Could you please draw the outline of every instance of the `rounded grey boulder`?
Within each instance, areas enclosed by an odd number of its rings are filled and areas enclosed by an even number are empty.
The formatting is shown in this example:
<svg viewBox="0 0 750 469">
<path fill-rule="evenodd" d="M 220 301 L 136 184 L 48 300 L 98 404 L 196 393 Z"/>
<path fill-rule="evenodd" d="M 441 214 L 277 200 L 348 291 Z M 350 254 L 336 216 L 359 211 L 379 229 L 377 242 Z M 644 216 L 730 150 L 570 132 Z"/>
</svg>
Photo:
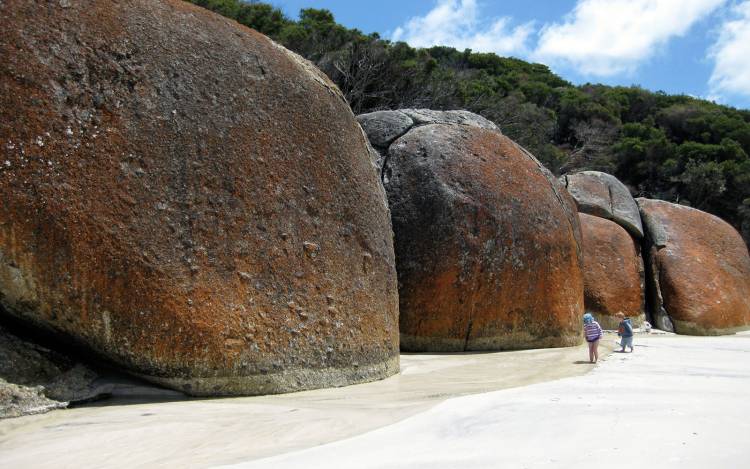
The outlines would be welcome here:
<svg viewBox="0 0 750 469">
<path fill-rule="evenodd" d="M 612 220 L 620 225 L 638 239 L 643 238 L 644 234 L 638 206 L 626 186 L 615 177 L 609 174 L 597 171 L 584 171 L 562 176 L 561 180 L 575 201 L 580 212 Z"/>
<path fill-rule="evenodd" d="M 583 312 L 583 275 L 581 269 L 580 228 L 574 201 L 535 157 L 502 134 L 495 125 L 480 116 L 463 111 L 407 110 L 374 113 L 357 118 L 374 142 L 380 142 L 382 181 L 387 194 L 391 212 L 399 285 L 399 324 L 401 350 L 440 352 L 476 350 L 502 350 L 576 345 L 581 340 L 580 316 Z M 410 129 L 387 132 L 403 134 L 384 148 L 383 129 L 392 129 L 393 122 L 407 122 L 404 115 L 414 122 Z"/>
<path fill-rule="evenodd" d="M 414 125 L 414 121 L 404 113 L 399 111 L 378 111 L 370 113 L 364 114 L 357 116 L 358 121 L 367 135 L 372 145 L 378 149 L 385 148 L 392 142 L 410 129 Z"/>
</svg>

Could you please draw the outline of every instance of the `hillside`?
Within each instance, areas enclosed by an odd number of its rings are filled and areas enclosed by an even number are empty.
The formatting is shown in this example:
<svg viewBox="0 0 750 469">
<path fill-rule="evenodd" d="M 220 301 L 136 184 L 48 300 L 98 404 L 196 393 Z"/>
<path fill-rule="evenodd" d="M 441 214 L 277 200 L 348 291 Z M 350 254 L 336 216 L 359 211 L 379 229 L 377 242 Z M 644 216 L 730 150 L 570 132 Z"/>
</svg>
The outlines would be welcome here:
<svg viewBox="0 0 750 469">
<path fill-rule="evenodd" d="M 195 4 L 211 9 L 263 33 L 314 62 L 341 88 L 356 114 L 378 110 L 410 107 L 440 109 L 466 109 L 482 115 L 498 124 L 504 133 L 528 148 L 556 174 L 591 169 L 612 173 L 630 186 L 634 195 L 662 199 L 696 207 L 722 217 L 741 231 L 746 241 L 750 239 L 750 111 L 731 108 L 688 96 L 649 91 L 636 86 L 617 87 L 595 84 L 575 86 L 552 73 L 547 66 L 495 55 L 445 47 L 415 49 L 402 42 L 395 43 L 340 25 L 328 10 L 302 9 L 298 22 L 287 17 L 280 10 L 266 3 L 246 3 L 240 0 L 190 0 Z"/>
</svg>

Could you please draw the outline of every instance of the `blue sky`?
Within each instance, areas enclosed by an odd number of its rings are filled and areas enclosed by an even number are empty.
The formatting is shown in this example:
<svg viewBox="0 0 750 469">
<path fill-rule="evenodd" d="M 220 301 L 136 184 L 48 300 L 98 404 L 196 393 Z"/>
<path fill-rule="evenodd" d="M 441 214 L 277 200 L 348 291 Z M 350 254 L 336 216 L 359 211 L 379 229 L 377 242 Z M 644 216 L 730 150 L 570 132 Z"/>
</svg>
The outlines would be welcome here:
<svg viewBox="0 0 750 469">
<path fill-rule="evenodd" d="M 295 19 L 301 8 L 312 7 L 330 9 L 340 24 L 367 32 L 378 32 L 385 39 L 406 41 L 414 46 L 448 45 L 461 49 L 468 47 L 476 51 L 486 51 L 547 64 L 559 75 L 574 83 L 596 82 L 625 85 L 636 84 L 648 89 L 693 95 L 741 108 L 750 108 L 750 0 L 469 0 L 382 0 L 375 2 L 336 0 L 269 0 Z"/>
</svg>

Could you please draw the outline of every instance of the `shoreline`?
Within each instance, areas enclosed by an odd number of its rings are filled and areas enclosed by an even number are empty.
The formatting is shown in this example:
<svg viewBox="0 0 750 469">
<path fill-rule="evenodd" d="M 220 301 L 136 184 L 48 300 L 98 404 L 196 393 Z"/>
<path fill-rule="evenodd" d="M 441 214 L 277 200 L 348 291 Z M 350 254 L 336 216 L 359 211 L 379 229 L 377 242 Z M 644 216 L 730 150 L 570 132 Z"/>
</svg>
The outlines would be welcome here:
<svg viewBox="0 0 750 469">
<path fill-rule="evenodd" d="M 677 336 L 644 336 L 636 338 L 636 353 L 613 353 L 590 373 L 521 387 L 450 399 L 412 418 L 349 439 L 259 460 L 247 460 L 221 469 L 280 469 L 304 467 L 356 467 L 362 469 L 387 468 L 391 469 L 475 467 L 523 467 L 546 468 L 611 467 L 615 468 L 654 467 L 669 469 L 701 469 L 707 467 L 745 467 L 750 453 L 746 443 L 747 416 L 750 411 L 750 364 L 745 357 L 750 350 L 750 332 L 731 336 L 711 337 Z"/>
<path fill-rule="evenodd" d="M 507 389 L 582 375 L 595 368 L 587 359 L 586 343 L 573 347 L 502 352 L 474 352 L 441 354 L 401 353 L 401 373 L 379 381 L 342 387 L 263 396 L 202 399 L 190 398 L 119 397 L 40 415 L 25 416 L 0 421 L 0 462 L 9 467 L 58 468 L 66 465 L 120 467 L 171 465 L 183 467 L 206 467 L 244 462 L 283 454 L 354 437 L 401 421 L 430 409 L 451 398 Z M 616 334 L 605 334 L 600 347 L 600 360 L 606 360 L 615 347 Z"/>
</svg>

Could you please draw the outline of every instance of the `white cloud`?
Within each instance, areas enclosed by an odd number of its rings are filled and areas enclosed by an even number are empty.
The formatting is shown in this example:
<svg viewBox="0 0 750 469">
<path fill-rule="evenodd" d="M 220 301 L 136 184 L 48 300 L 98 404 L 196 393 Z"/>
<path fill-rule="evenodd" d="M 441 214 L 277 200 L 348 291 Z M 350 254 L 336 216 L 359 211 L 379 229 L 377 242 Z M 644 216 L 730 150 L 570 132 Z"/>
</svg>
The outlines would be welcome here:
<svg viewBox="0 0 750 469">
<path fill-rule="evenodd" d="M 742 95 L 750 98 L 750 1 L 745 1 L 732 8 L 733 18 L 724 22 L 721 26 L 718 40 L 711 49 L 710 55 L 714 60 L 714 68 L 709 81 L 709 86 L 712 95 L 716 96 L 718 101 L 722 101 L 725 95 Z"/>
<path fill-rule="evenodd" d="M 708 15 L 726 0 L 579 0 L 573 11 L 564 18 L 563 22 L 545 26 L 540 33 L 538 45 L 532 56 L 534 60 L 554 65 L 559 64 L 575 67 L 582 74 L 604 76 L 634 72 L 638 65 L 651 57 L 672 38 L 686 34 L 693 24 Z"/>
<path fill-rule="evenodd" d="M 482 21 L 476 0 L 439 0 L 436 6 L 424 16 L 413 17 L 402 26 L 395 30 L 391 39 L 395 41 L 404 41 L 415 47 L 429 47 L 435 45 L 451 46 L 460 49 L 470 48 L 475 51 L 492 52 L 502 55 L 520 55 L 526 51 L 526 41 L 533 31 L 532 23 L 527 23 L 511 28 L 511 18 L 507 17 L 493 19 L 489 21 Z"/>
</svg>

